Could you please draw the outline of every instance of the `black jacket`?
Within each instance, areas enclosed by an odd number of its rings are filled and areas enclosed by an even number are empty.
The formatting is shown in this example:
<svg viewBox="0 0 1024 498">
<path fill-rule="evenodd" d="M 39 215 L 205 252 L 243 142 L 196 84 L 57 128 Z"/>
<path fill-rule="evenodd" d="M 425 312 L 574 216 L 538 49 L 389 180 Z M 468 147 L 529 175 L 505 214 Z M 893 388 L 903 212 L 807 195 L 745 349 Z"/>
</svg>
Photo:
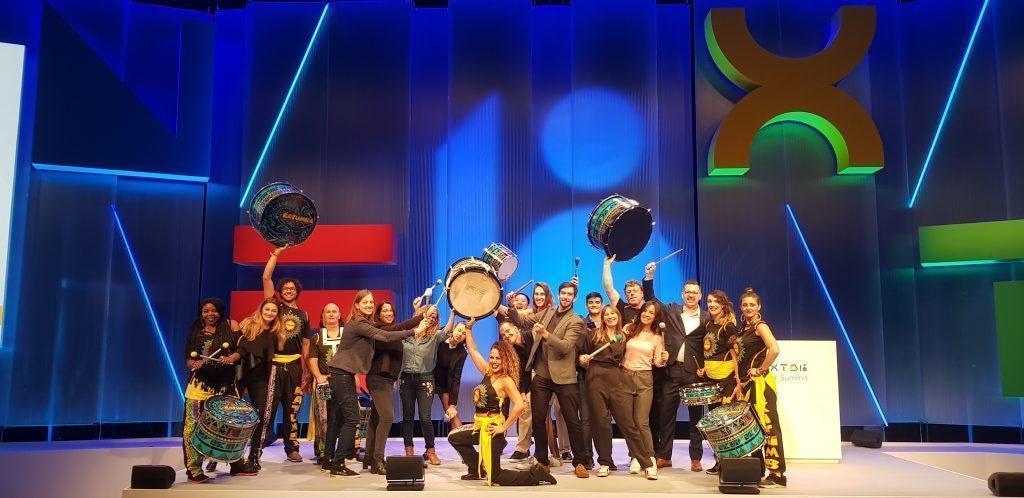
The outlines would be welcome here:
<svg viewBox="0 0 1024 498">
<path fill-rule="evenodd" d="M 356 316 L 346 323 L 338 351 L 328 364 L 328 367 L 354 374 L 365 374 L 369 371 L 374 351 L 375 341 L 393 342 L 401 340 L 414 335 L 414 330 L 387 331 L 373 326 L 365 317 Z"/>
<path fill-rule="evenodd" d="M 686 350 L 682 367 L 685 372 L 695 374 L 698 369 L 704 367 L 703 354 L 703 340 L 706 333 L 706 327 L 710 320 L 710 316 L 706 311 L 701 310 L 699 326 L 687 336 L 682 317 L 683 305 L 676 303 L 663 303 L 654 296 L 654 289 L 653 280 L 644 281 L 644 285 L 650 282 L 650 286 L 645 285 L 645 299 L 658 301 L 662 306 L 663 319 L 666 325 L 663 332 L 665 347 L 669 354 L 669 358 L 666 366 L 676 365 L 679 352 L 685 341 Z"/>
</svg>

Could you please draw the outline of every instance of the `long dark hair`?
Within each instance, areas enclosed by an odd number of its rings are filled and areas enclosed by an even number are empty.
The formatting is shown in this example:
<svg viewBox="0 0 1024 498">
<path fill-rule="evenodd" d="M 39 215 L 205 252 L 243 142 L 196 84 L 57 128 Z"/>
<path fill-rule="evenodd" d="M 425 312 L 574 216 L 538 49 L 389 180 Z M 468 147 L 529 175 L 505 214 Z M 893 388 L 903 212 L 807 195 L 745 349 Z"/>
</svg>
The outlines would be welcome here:
<svg viewBox="0 0 1024 498">
<path fill-rule="evenodd" d="M 202 331 L 206 324 L 203 318 L 202 309 L 208 304 L 213 304 L 219 315 L 219 319 L 214 325 L 215 329 L 215 333 L 230 331 L 230 321 L 227 316 L 226 307 L 225 303 L 221 299 L 214 297 L 202 299 L 199 304 L 196 318 L 189 328 L 189 335 L 198 334 Z"/>
<path fill-rule="evenodd" d="M 373 312 L 370 320 L 373 325 L 377 327 L 384 325 L 391 325 L 398 322 L 395 307 L 390 301 L 382 301 L 384 302 L 377 303 Z M 384 323 L 381 315 L 384 305 L 388 305 L 392 308 L 393 318 L 393 322 L 389 324 Z"/>
<path fill-rule="evenodd" d="M 650 326 L 651 332 L 657 335 L 662 335 L 663 317 L 662 305 L 657 301 L 651 300 L 645 302 L 641 307 L 634 319 L 631 323 L 627 332 L 628 340 L 633 338 L 642 330 L 643 326 L 641 320 L 641 316 L 648 307 L 653 306 L 655 310 L 653 320 Z"/>
</svg>

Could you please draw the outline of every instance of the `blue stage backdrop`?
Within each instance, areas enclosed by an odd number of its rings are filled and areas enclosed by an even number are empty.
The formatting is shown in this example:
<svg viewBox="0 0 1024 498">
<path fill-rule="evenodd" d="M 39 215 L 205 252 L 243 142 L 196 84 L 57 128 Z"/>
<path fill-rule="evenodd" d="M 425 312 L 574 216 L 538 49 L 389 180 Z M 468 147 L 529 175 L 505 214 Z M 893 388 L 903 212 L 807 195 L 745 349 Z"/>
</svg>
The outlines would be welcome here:
<svg viewBox="0 0 1024 498">
<path fill-rule="evenodd" d="M 662 300 L 678 300 L 682 281 L 693 277 L 736 298 L 745 286 L 754 287 L 764 299 L 764 316 L 780 339 L 837 340 L 843 426 L 911 422 L 1021 428 L 1023 402 L 1001 394 L 991 283 L 1021 278 L 1021 264 L 921 268 L 916 237 L 920 226 L 1024 217 L 1024 111 L 1014 94 L 1023 84 L 1024 36 L 1017 27 L 1024 5 L 1010 0 L 861 0 L 877 10 L 877 30 L 867 56 L 836 87 L 856 100 L 874 120 L 884 144 L 885 168 L 872 175 L 836 175 L 836 155 L 823 135 L 801 123 L 772 124 L 758 133 L 746 176 L 708 176 L 707 159 L 715 130 L 745 92 L 726 79 L 711 57 L 704 22 L 711 8 L 744 6 L 751 33 L 766 49 L 789 58 L 813 55 L 830 42 L 832 17 L 848 0 L 703 0 L 663 3 L 652 0 L 573 0 L 570 6 L 534 6 L 530 0 L 450 0 L 447 8 L 417 8 L 410 1 L 261 2 L 211 16 L 123 1 L 36 0 L 0 7 L 0 41 L 27 45 L 25 96 L 4 342 L 0 348 L 0 427 L 179 420 L 184 339 L 199 298 L 258 289 L 261 269 L 231 264 L 231 227 L 248 221 L 238 207 L 247 186 L 287 179 L 313 197 L 324 224 L 392 224 L 398 237 L 396 265 L 280 268 L 277 276 L 299 277 L 306 289 L 392 289 L 402 316 L 411 312 L 410 301 L 460 257 L 477 255 L 493 240 L 516 250 L 522 262 L 509 287 L 534 279 L 556 284 L 572 277 L 574 256 L 580 258 L 581 293 L 600 290 L 601 253 L 589 246 L 584 226 L 600 199 L 619 192 L 652 209 L 657 226 L 643 254 L 614 268 L 616 283 L 641 277 L 644 264 L 682 247 L 657 273 L 656 292 Z M 491 321 L 478 326 L 484 346 L 497 337 Z M 480 377 L 470 365 L 462 382 L 472 386 Z M 943 115 L 942 137 L 931 145 Z"/>
</svg>

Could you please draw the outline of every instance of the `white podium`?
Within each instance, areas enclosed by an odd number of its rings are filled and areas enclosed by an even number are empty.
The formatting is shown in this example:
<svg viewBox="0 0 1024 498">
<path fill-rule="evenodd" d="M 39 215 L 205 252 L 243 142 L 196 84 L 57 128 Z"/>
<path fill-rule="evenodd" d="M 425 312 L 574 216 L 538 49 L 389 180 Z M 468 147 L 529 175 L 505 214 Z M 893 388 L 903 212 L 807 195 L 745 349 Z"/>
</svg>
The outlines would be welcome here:
<svg viewBox="0 0 1024 498">
<path fill-rule="evenodd" d="M 779 414 L 786 460 L 811 460 L 838 463 L 841 457 L 840 417 L 836 341 L 814 341 L 790 340 L 778 341 L 781 352 L 771 369 L 775 376 L 779 393 Z"/>
</svg>

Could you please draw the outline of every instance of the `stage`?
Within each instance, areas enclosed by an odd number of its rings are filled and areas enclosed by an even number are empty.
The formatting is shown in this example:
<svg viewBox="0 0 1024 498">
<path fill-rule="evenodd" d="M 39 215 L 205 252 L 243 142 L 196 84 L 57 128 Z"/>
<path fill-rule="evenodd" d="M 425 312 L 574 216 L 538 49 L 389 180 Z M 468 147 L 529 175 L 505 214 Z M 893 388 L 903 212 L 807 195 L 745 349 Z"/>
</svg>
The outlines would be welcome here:
<svg viewBox="0 0 1024 498">
<path fill-rule="evenodd" d="M 186 483 L 181 458 L 180 439 L 152 439 L 53 443 L 7 444 L 0 446 L 0 465 L 6 496 L 21 497 L 71 496 L 174 497 L 226 497 L 336 496 L 338 491 L 359 492 L 359 496 L 375 496 L 386 492 L 384 477 L 365 473 L 357 478 L 329 477 L 308 461 L 301 463 L 285 462 L 280 442 L 265 450 L 263 471 L 256 477 L 228 477 L 226 465 L 221 464 L 211 484 Z M 789 462 L 788 488 L 761 491 L 768 496 L 991 496 L 984 480 L 993 471 L 1024 471 L 1024 446 L 1012 445 L 892 443 L 877 451 L 844 444 L 842 463 Z M 560 493 L 605 493 L 631 497 L 653 494 L 718 495 L 716 477 L 688 471 L 686 440 L 676 442 L 674 468 L 662 469 L 656 482 L 628 474 L 628 460 L 624 443 L 616 440 L 615 459 L 621 470 L 605 478 L 576 479 L 569 464 L 551 469 L 560 482 L 556 485 L 525 488 L 485 488 L 480 481 L 462 482 L 458 477 L 466 471 L 446 442 L 438 445 L 438 453 L 444 464 L 427 469 L 425 494 L 438 498 L 455 493 L 525 493 L 531 497 Z M 127 488 L 132 464 L 168 464 L 178 470 L 178 481 L 168 490 L 132 490 Z M 401 454 L 401 440 L 391 440 L 387 452 Z M 304 442 L 300 451 L 305 457 L 312 453 L 312 446 Z M 710 452 L 705 452 L 704 466 L 711 465 Z"/>
</svg>

